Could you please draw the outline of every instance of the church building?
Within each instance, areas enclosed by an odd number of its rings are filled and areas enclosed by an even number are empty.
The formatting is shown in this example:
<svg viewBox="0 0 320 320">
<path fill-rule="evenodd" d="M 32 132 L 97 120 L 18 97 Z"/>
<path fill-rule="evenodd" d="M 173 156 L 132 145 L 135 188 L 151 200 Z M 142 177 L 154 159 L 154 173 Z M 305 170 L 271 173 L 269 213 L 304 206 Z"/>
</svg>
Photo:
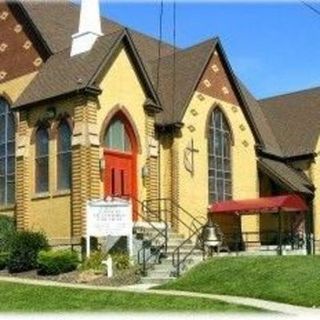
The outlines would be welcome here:
<svg viewBox="0 0 320 320">
<path fill-rule="evenodd" d="M 313 235 L 315 248 L 319 248 L 320 232 L 320 168 L 319 153 L 320 87 L 261 100 L 254 97 L 234 73 L 220 39 L 214 38 L 184 49 L 167 44 L 100 16 L 98 0 L 82 0 L 81 7 L 66 0 L 58 2 L 0 1 L 0 213 L 15 217 L 18 230 L 33 230 L 45 232 L 52 246 L 80 246 L 86 231 L 86 206 L 88 200 L 103 199 L 110 196 L 132 199 L 134 221 L 158 221 L 165 206 L 169 208 L 171 225 L 185 235 L 195 221 L 206 223 L 209 214 L 225 235 L 240 231 L 251 245 L 258 247 L 266 241 L 265 234 L 278 231 L 279 215 L 275 213 L 261 214 L 266 208 L 254 207 L 242 215 L 235 209 L 230 214 L 217 214 L 215 205 L 291 196 L 301 200 L 308 208 L 302 212 L 283 212 L 281 226 L 285 233 L 301 227 L 304 233 Z"/>
</svg>

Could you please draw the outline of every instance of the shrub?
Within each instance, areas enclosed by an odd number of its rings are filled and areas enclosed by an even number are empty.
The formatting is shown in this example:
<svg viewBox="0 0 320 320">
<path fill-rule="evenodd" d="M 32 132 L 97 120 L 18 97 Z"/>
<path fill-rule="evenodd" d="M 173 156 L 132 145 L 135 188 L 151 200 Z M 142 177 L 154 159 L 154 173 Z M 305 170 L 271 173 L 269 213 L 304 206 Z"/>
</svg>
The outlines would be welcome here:
<svg viewBox="0 0 320 320">
<path fill-rule="evenodd" d="M 15 223 L 13 218 L 7 216 L 1 215 L 0 216 L 0 252 L 8 252 L 10 249 L 11 242 L 13 237 L 15 233 Z"/>
<path fill-rule="evenodd" d="M 21 232 L 16 232 L 12 240 L 10 252 L 8 257 L 7 266 L 10 273 L 22 272 L 34 269 L 37 267 L 37 259 L 38 253 L 42 250 L 47 250 L 49 247 L 48 242 L 46 238 L 43 234 L 38 232 L 23 231 Z"/>
<path fill-rule="evenodd" d="M 0 254 L 0 270 L 2 270 L 6 268 L 7 266 L 8 253 L 3 253 L 5 252 L 1 253 Z"/>
<path fill-rule="evenodd" d="M 130 266 L 130 259 L 129 255 L 125 253 L 120 252 L 118 253 L 113 253 L 112 255 L 113 263 L 114 267 L 118 270 L 124 270 L 129 268 Z"/>
<path fill-rule="evenodd" d="M 61 250 L 59 251 L 43 251 L 39 252 L 38 259 L 37 258 L 38 266 L 38 274 L 43 275 L 56 275 L 72 271 L 76 269 L 79 263 L 78 255 L 76 252 L 69 250 Z"/>
<path fill-rule="evenodd" d="M 102 251 L 96 251 L 92 253 L 91 252 L 90 257 L 86 258 L 82 264 L 81 265 L 80 270 L 84 271 L 87 270 L 93 270 L 100 271 L 104 269 L 104 267 L 101 262 L 107 258 L 107 256 L 106 254 L 101 252 Z"/>
</svg>

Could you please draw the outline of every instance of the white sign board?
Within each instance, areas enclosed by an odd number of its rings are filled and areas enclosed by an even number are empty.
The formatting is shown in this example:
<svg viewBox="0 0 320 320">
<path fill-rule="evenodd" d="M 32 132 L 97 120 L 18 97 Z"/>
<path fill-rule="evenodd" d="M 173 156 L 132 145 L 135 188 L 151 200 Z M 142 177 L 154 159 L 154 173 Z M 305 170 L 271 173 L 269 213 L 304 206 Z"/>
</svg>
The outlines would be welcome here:
<svg viewBox="0 0 320 320">
<path fill-rule="evenodd" d="M 89 202 L 87 208 L 87 233 L 91 236 L 102 237 L 107 235 L 116 236 L 122 236 L 130 234 L 132 231 L 132 208 L 131 203 L 126 201 L 122 201 L 117 199 L 118 200 L 104 201 L 102 200 Z"/>
<path fill-rule="evenodd" d="M 132 217 L 132 206 L 130 202 L 119 198 L 113 198 L 113 199 L 90 201 L 87 204 L 87 256 L 90 256 L 90 236 L 98 237 L 113 236 L 127 236 L 128 240 L 128 245 L 130 256 L 132 252 L 132 230 L 133 226 Z"/>
</svg>

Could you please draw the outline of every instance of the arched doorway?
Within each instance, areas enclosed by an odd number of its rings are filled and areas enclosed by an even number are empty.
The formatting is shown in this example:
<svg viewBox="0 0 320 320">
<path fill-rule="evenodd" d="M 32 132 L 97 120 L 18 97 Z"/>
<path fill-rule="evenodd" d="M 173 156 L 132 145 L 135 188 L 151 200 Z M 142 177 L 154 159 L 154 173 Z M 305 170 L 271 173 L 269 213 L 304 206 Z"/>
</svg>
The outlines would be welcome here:
<svg viewBox="0 0 320 320">
<path fill-rule="evenodd" d="M 136 137 L 133 128 L 128 120 L 122 112 L 119 112 L 113 116 L 106 129 L 103 137 L 104 155 L 105 164 L 104 181 L 104 188 L 105 198 L 106 196 L 136 199 L 137 191 L 137 180 L 136 167 L 138 147 Z M 133 216 L 136 220 L 135 207 L 135 201 L 133 201 L 134 212 Z"/>
</svg>

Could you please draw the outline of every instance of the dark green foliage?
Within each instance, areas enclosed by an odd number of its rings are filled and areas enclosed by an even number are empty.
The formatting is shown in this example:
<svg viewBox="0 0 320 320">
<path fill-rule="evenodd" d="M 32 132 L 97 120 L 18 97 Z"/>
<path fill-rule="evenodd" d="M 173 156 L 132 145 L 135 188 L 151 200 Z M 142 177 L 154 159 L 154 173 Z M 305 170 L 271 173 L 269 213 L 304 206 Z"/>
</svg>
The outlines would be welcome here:
<svg viewBox="0 0 320 320">
<path fill-rule="evenodd" d="M 11 247 L 7 263 L 7 266 L 10 273 L 14 273 L 26 271 L 34 269 L 37 267 L 37 258 L 38 254 L 41 250 L 45 250 L 49 248 L 48 242 L 46 238 L 43 234 L 38 232 L 23 231 L 16 233 L 12 240 Z"/>
<path fill-rule="evenodd" d="M 80 268 L 82 271 L 89 270 L 95 270 L 99 271 L 104 269 L 104 266 L 102 265 L 102 261 L 107 259 L 107 254 L 103 253 L 100 251 L 95 251 L 90 254 L 90 257 L 85 259 Z"/>
<path fill-rule="evenodd" d="M 7 265 L 8 253 L 6 253 L 2 252 L 1 254 L 0 252 L 0 270 L 1 270 L 5 269 Z"/>
<path fill-rule="evenodd" d="M 41 251 L 38 256 L 37 263 L 38 261 L 38 274 L 43 275 L 56 275 L 72 271 L 76 269 L 79 263 L 78 255 L 76 252 L 69 250 L 63 250 L 59 251 Z"/>
<path fill-rule="evenodd" d="M 13 218 L 7 216 L 1 215 L 0 216 L 0 253 L 9 251 L 12 239 L 15 233 L 15 223 Z"/>
<path fill-rule="evenodd" d="M 110 256 L 112 256 L 113 264 L 117 270 L 124 270 L 129 268 L 130 266 L 130 258 L 128 254 L 126 253 L 118 252 L 120 253 L 114 253 Z"/>
</svg>

